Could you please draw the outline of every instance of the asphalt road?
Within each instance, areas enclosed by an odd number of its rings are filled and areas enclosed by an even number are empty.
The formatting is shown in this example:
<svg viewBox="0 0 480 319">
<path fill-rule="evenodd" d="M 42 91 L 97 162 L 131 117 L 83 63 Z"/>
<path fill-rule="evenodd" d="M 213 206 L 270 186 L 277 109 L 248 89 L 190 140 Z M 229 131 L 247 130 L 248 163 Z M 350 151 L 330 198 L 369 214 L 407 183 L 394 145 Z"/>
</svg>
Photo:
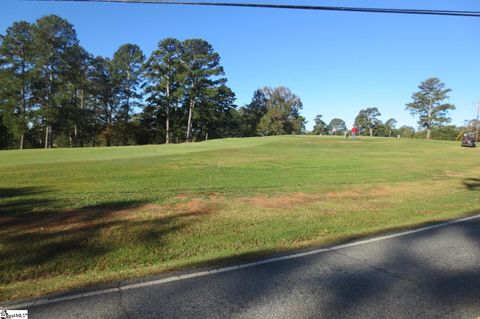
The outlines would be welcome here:
<svg viewBox="0 0 480 319">
<path fill-rule="evenodd" d="M 476 318 L 480 316 L 480 217 L 468 221 L 406 235 L 321 252 L 311 255 L 210 275 L 112 292 L 93 296 L 29 307 L 30 318 L 347 318 Z"/>
</svg>

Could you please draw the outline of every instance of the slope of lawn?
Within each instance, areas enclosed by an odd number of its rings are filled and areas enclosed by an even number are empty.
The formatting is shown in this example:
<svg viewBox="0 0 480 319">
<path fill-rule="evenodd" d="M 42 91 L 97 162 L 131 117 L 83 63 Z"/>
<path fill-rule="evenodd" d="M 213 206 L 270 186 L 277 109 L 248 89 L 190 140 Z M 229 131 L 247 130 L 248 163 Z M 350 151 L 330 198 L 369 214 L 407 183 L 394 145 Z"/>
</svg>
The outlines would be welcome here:
<svg viewBox="0 0 480 319">
<path fill-rule="evenodd" d="M 290 250 L 330 244 L 354 238 L 441 220 L 480 213 L 480 149 L 460 148 L 459 143 L 402 139 L 364 138 L 346 142 L 341 138 L 310 136 L 273 137 L 217 140 L 193 144 L 102 148 L 0 151 L 0 301 L 37 296 L 48 293 L 205 264 L 223 264 Z"/>
</svg>

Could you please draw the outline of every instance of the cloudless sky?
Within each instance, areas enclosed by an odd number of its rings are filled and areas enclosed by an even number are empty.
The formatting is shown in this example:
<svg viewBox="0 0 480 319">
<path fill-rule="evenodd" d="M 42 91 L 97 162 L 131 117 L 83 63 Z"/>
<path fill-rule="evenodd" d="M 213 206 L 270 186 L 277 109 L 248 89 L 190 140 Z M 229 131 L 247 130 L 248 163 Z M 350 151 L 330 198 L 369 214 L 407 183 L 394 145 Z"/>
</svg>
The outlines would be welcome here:
<svg viewBox="0 0 480 319">
<path fill-rule="evenodd" d="M 476 117 L 474 101 L 480 100 L 480 18 L 310 11 L 240 8 L 230 8 L 137 4 L 50 2 L 31 2 L 16 0 L 0 0 L 0 34 L 15 21 L 24 20 L 32 22 L 44 15 L 56 14 L 73 23 L 83 47 L 93 54 L 111 57 L 117 48 L 124 43 L 137 43 L 148 56 L 160 40 L 166 37 L 175 37 L 181 40 L 189 38 L 202 38 L 210 42 L 221 57 L 228 83 L 237 95 L 236 104 L 240 106 L 249 102 L 255 89 L 265 86 L 287 86 L 302 99 L 304 106 L 302 113 L 308 120 L 307 128 L 312 129 L 314 116 L 321 113 L 327 123 L 334 117 L 343 118 L 350 127 L 359 110 L 368 107 L 377 107 L 382 114 L 382 121 L 394 116 L 401 124 L 416 126 L 416 120 L 404 109 L 421 80 L 434 76 L 439 77 L 452 91 L 450 101 L 458 107 L 451 114 L 453 124 L 462 124 L 464 120 Z M 247 2 L 403 8 L 465 10 L 480 11 L 480 0 L 357 0 L 299 0 L 293 1 L 253 0 Z"/>
</svg>

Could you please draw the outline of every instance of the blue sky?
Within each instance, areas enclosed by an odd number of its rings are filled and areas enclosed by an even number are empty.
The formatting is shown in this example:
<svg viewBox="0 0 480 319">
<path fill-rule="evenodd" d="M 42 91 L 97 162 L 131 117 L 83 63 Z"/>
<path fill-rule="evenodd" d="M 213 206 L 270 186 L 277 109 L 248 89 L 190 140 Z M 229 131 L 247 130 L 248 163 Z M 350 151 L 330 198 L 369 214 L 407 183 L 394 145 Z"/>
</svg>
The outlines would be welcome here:
<svg viewBox="0 0 480 319">
<path fill-rule="evenodd" d="M 197 7 L 102 3 L 32 2 L 13 0 L 0 0 L 0 30 L 2 34 L 13 21 L 24 20 L 32 22 L 45 14 L 57 14 L 69 20 L 75 27 L 82 45 L 91 53 L 110 57 L 122 43 L 138 43 L 147 56 L 156 46 L 158 41 L 166 37 L 186 38 L 202 38 L 210 42 L 221 55 L 229 85 L 237 95 L 237 104 L 242 105 L 249 102 L 255 89 L 265 86 L 287 86 L 302 99 L 304 106 L 302 113 L 309 122 L 306 128 L 311 129 L 316 114 L 323 114 L 326 122 L 335 117 L 343 118 L 350 127 L 360 108 L 378 107 L 384 120 L 394 117 L 402 124 L 416 126 L 416 121 L 404 108 L 420 81 L 433 76 L 439 77 L 452 90 L 450 102 L 458 107 L 451 115 L 454 124 L 462 124 L 463 120 L 474 118 L 475 109 L 472 103 L 480 99 L 480 18 L 470 18 L 358 13 L 296 11 L 265 9 Z M 480 11 L 480 0 L 433 0 L 376 0 L 324 1 L 314 0 L 266 1 L 251 0 L 256 2 L 383 7 L 466 10 Z"/>
</svg>

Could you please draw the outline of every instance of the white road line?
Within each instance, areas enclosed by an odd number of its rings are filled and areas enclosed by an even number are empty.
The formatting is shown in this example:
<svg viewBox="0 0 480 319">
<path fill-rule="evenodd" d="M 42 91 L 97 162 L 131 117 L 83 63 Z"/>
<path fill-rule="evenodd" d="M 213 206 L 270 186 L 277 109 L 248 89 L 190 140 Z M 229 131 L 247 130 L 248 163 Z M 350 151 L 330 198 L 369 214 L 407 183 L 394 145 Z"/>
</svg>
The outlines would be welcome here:
<svg viewBox="0 0 480 319">
<path fill-rule="evenodd" d="M 420 228 L 402 232 L 373 238 L 364 240 L 356 241 L 346 244 L 338 245 L 327 248 L 322 248 L 305 252 L 270 258 L 243 264 L 211 270 L 185 274 L 141 283 L 127 285 L 114 288 L 100 290 L 83 293 L 60 297 L 56 297 L 49 299 L 44 298 L 22 303 L 14 304 L 7 306 L 0 306 L 0 309 L 19 309 L 34 306 L 44 305 L 64 301 L 78 299 L 86 297 L 95 296 L 111 293 L 146 287 L 164 284 L 170 282 L 172 282 L 211 275 L 221 273 L 229 272 L 241 269 L 287 260 L 323 253 L 371 243 L 379 241 L 408 235 L 438 228 L 475 219 L 480 218 L 480 214 L 468 217 L 432 225 Z"/>
</svg>

